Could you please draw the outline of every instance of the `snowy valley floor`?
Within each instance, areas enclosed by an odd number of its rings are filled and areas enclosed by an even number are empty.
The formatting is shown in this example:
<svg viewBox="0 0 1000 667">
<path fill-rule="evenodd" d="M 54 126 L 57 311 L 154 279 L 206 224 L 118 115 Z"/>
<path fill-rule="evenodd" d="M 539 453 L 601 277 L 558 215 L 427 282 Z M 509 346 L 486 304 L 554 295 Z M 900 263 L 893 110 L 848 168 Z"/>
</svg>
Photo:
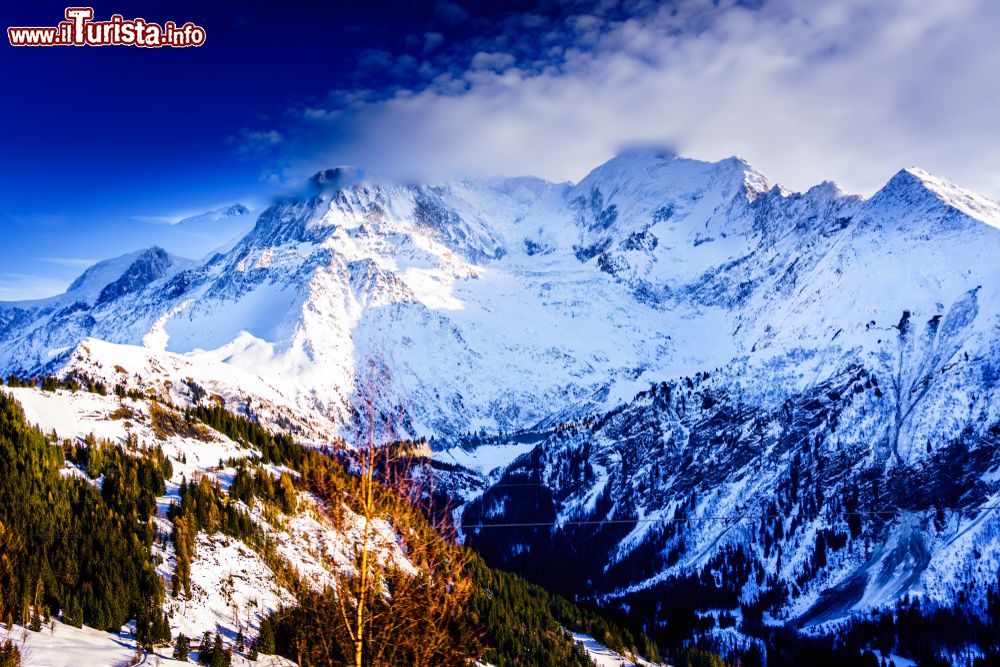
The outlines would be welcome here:
<svg viewBox="0 0 1000 667">
<path fill-rule="evenodd" d="M 130 664 L 136 653 L 135 641 L 127 634 L 118 635 L 85 627 L 80 629 L 54 621 L 40 632 L 32 632 L 17 626 L 9 636 L 20 646 L 24 667 L 113 667 Z M 598 667 L 655 667 L 654 663 L 641 659 L 637 662 L 632 662 L 604 646 L 591 637 L 583 634 L 573 633 L 574 640 L 585 648 Z M 257 661 L 251 662 L 242 656 L 233 655 L 233 667 L 293 667 L 294 663 L 278 656 L 261 656 Z M 161 648 L 145 655 L 139 665 L 153 667 L 157 665 L 184 664 L 172 658 L 170 648 Z M 189 653 L 189 664 L 197 663 L 197 651 Z M 0 625 L 0 638 L 7 635 Z"/>
<path fill-rule="evenodd" d="M 55 622 L 36 634 L 16 626 L 11 638 L 21 647 L 23 667 L 115 667 L 129 664 L 136 655 L 135 643 L 128 634 L 118 635 L 85 627 L 81 629 Z M 294 663 L 278 656 L 261 656 L 257 661 L 252 662 L 239 655 L 233 655 L 232 667 L 242 667 L 250 665 L 257 667 L 291 667 Z M 141 665 L 151 667 L 170 664 L 185 664 L 171 658 L 171 648 L 159 648 L 153 652 L 144 654 Z M 188 664 L 197 663 L 197 651 L 189 654 Z M 5 634 L 0 626 L 0 637 Z"/>
</svg>

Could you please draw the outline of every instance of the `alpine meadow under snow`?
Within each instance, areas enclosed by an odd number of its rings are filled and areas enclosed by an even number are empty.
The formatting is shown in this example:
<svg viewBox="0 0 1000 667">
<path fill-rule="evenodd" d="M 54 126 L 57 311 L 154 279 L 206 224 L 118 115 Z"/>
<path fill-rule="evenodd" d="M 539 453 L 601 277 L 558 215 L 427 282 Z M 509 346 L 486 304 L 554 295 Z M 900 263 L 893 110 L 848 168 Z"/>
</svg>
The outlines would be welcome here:
<svg viewBox="0 0 1000 667">
<path fill-rule="evenodd" d="M 381 410 L 398 416 L 395 435 L 429 457 L 413 474 L 435 473 L 435 494 L 446 496 L 463 540 L 491 566 L 514 571 L 647 635 L 678 663 L 715 654 L 747 664 L 803 664 L 817 645 L 830 655 L 887 656 L 959 664 L 1000 651 L 1000 262 L 1000 205 L 913 167 L 899 172 L 869 199 L 847 194 L 828 181 L 799 194 L 780 188 L 738 157 L 709 164 L 647 149 L 620 154 L 574 185 L 529 178 L 472 180 L 432 185 L 396 183 L 344 167 L 316 173 L 305 197 L 272 204 L 241 239 L 211 238 L 211 255 L 191 260 L 155 247 L 98 263 L 55 298 L 0 304 L 0 370 L 5 378 L 83 378 L 110 394 L 10 388 L 26 419 L 59 440 L 155 444 L 172 465 L 154 514 L 156 572 L 168 583 L 177 567 L 170 503 L 196 478 L 228 495 L 242 459 L 259 461 L 264 450 L 190 420 L 213 405 L 315 450 L 353 440 L 364 408 L 364 375 L 373 359 L 384 369 Z M 297 602 L 291 579 L 274 571 L 284 561 L 317 591 L 350 568 L 360 529 L 355 508 L 333 524 L 319 495 L 296 485 L 294 508 L 280 516 L 251 498 L 240 506 L 252 519 L 254 538 L 198 532 L 190 574 L 193 593 L 162 602 L 172 635 L 220 631 L 226 642 L 256 638 L 266 617 Z M 399 528 L 389 519 L 378 525 L 378 558 L 410 568 Z M 289 461 L 264 457 L 268 478 L 304 484 Z M 218 219 L 248 214 L 242 205 L 188 221 L 200 236 Z M 617 654 L 578 632 L 599 664 Z M 68 460 L 64 474 L 88 479 L 85 466 Z M 47 656 L 42 634 L 30 641 Z"/>
</svg>

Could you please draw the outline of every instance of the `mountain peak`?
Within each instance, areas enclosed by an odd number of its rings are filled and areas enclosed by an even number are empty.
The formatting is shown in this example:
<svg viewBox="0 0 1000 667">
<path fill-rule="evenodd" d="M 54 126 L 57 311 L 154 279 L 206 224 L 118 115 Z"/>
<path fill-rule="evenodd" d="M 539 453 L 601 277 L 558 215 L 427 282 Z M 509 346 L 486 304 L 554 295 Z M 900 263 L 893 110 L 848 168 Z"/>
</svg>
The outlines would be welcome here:
<svg viewBox="0 0 1000 667">
<path fill-rule="evenodd" d="M 239 202 L 235 203 L 181 219 L 173 226 L 179 228 L 192 228 L 198 226 L 209 226 L 214 223 L 222 220 L 249 215 L 252 211 L 245 205 Z"/>
<path fill-rule="evenodd" d="M 730 156 L 714 163 L 680 156 L 669 151 L 650 149 L 632 149 L 619 154 L 592 170 L 577 186 L 587 188 L 604 181 L 627 182 L 669 181 L 681 188 L 695 189 L 706 186 L 710 181 L 717 180 L 735 181 L 739 186 L 747 186 L 756 191 L 763 192 L 770 188 L 769 181 L 745 160 L 736 156 Z"/>
<path fill-rule="evenodd" d="M 1000 229 L 1000 204 L 987 198 L 964 189 L 923 169 L 916 167 L 909 167 L 898 172 L 871 199 L 872 203 L 895 201 L 925 207 L 946 206 L 976 220 Z"/>
<path fill-rule="evenodd" d="M 139 252 L 134 259 L 116 279 L 103 287 L 95 304 L 100 305 L 114 300 L 124 295 L 139 291 L 151 283 L 188 264 L 188 262 L 174 256 L 156 245 Z"/>
<path fill-rule="evenodd" d="M 338 167 L 323 169 L 314 174 L 309 180 L 310 184 L 322 191 L 338 190 L 355 185 L 362 179 L 362 171 L 352 166 L 338 166 Z"/>
<path fill-rule="evenodd" d="M 821 198 L 836 199 L 842 197 L 846 194 L 838 184 L 830 180 L 826 180 L 809 188 L 805 194 L 812 197 Z"/>
<path fill-rule="evenodd" d="M 157 245 L 99 262 L 85 270 L 67 289 L 66 295 L 91 303 L 99 303 L 106 302 L 125 293 L 134 291 L 160 278 L 190 265 L 190 261 L 171 254 Z"/>
<path fill-rule="evenodd" d="M 222 217 L 232 217 L 246 215 L 250 213 L 250 208 L 239 202 L 237 202 L 227 207 L 226 207 L 221 211 Z"/>
</svg>

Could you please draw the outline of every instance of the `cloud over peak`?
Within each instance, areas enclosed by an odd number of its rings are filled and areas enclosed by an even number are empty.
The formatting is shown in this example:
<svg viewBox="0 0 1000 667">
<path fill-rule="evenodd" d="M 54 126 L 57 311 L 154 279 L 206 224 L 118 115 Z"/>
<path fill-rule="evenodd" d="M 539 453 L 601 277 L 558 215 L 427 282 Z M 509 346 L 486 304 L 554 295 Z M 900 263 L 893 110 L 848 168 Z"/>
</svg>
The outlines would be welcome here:
<svg viewBox="0 0 1000 667">
<path fill-rule="evenodd" d="M 871 193 L 902 165 L 918 164 L 992 196 L 1000 195 L 1000 154 L 984 148 L 1000 142 L 1000 122 L 995 110 L 1000 104 L 1000 48 L 993 32 L 1000 21 L 1000 5 L 986 0 L 957 0 L 945 3 L 916 0 L 805 2 L 769 0 L 753 3 L 683 0 L 669 4 L 596 5 L 582 11 L 575 5 L 561 12 L 512 14 L 487 31 L 454 42 L 439 33 L 421 34 L 414 44 L 408 71 L 412 80 L 352 98 L 350 105 L 331 104 L 299 113 L 293 126 L 278 129 L 287 139 L 283 167 L 304 173 L 323 165 L 351 163 L 404 174 L 443 177 L 470 174 L 532 174 L 555 180 L 577 179 L 626 144 L 667 143 L 683 153 L 708 160 L 742 154 L 775 180 L 800 190 L 831 177 L 851 191 Z M 467 21 L 455 3 L 441 3 L 440 10 L 454 22 Z M 394 54 L 393 68 L 404 54 Z"/>
</svg>

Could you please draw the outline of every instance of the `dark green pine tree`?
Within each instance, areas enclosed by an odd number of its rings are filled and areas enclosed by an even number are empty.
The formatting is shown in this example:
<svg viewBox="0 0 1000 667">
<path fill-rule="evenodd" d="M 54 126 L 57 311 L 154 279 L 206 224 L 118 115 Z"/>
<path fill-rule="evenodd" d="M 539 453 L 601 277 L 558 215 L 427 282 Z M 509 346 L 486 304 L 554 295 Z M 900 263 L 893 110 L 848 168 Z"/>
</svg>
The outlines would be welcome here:
<svg viewBox="0 0 1000 667">
<path fill-rule="evenodd" d="M 42 628 L 42 619 L 40 615 L 37 607 L 32 607 L 32 610 L 30 618 L 29 629 L 33 632 L 40 632 Z"/>
<path fill-rule="evenodd" d="M 155 644 L 168 644 L 170 640 L 170 627 L 166 614 L 161 612 L 155 618 L 153 630 L 153 638 Z"/>
<path fill-rule="evenodd" d="M 261 625 L 258 639 L 254 647 L 261 653 L 268 655 L 274 654 L 275 650 L 275 638 L 272 624 L 266 621 Z"/>
<path fill-rule="evenodd" d="M 183 633 L 179 633 L 175 641 L 174 649 L 172 655 L 174 659 L 183 662 L 187 662 L 189 646 L 188 639 Z"/>
<path fill-rule="evenodd" d="M 74 627 L 81 628 L 83 624 L 83 612 L 79 602 L 76 596 L 72 596 L 63 611 L 62 618 L 63 623 Z"/>
<path fill-rule="evenodd" d="M 232 654 L 230 650 L 226 649 L 223 644 L 221 636 L 217 633 L 215 636 L 210 663 L 210 667 L 230 667 Z"/>
<path fill-rule="evenodd" d="M 210 665 L 212 660 L 213 650 L 211 632 L 205 631 L 202 637 L 199 650 L 198 662 L 203 665 Z"/>
</svg>

